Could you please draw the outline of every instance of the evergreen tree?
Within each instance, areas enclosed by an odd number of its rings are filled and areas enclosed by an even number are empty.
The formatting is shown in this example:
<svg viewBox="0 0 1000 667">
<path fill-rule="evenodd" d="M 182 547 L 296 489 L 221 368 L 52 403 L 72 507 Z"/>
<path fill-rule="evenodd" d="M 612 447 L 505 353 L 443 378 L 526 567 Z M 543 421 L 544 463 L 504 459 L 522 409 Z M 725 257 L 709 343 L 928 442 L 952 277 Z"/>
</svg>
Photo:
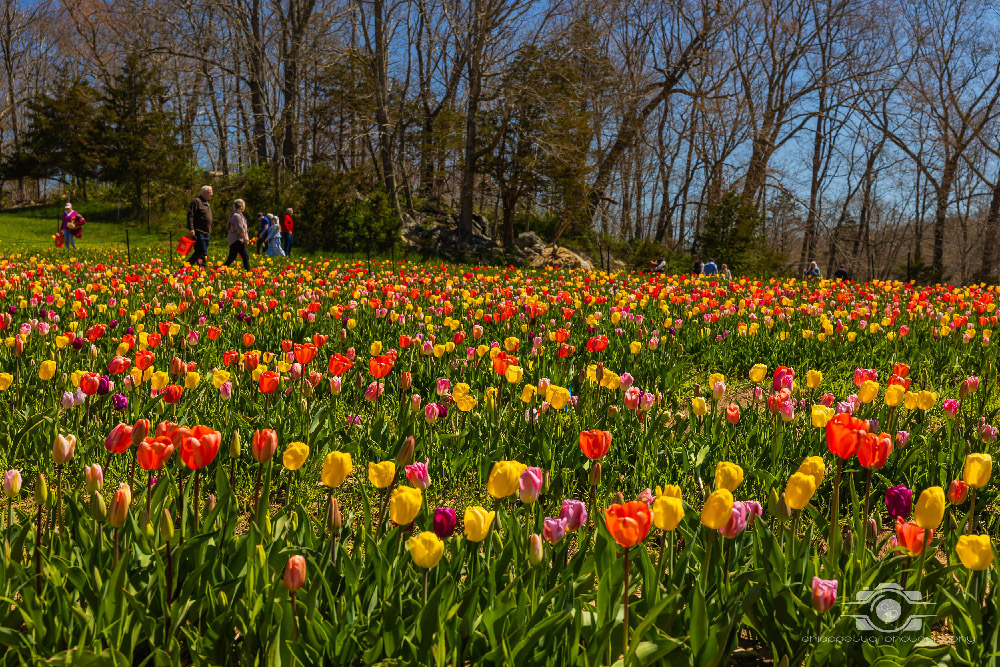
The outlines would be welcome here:
<svg viewBox="0 0 1000 667">
<path fill-rule="evenodd" d="M 19 152 L 6 160 L 3 168 L 4 178 L 51 178 L 80 188 L 82 196 L 86 199 L 86 182 L 97 177 L 98 150 L 96 124 L 98 92 L 81 78 L 61 80 L 51 94 L 38 94 L 28 105 L 28 126 Z"/>
<path fill-rule="evenodd" d="M 719 202 L 709 205 L 699 233 L 695 240 L 695 251 L 703 255 L 704 260 L 715 259 L 718 264 L 726 263 L 734 273 L 749 273 L 755 270 L 767 270 L 775 259 L 770 253 L 766 252 L 761 238 L 762 222 L 761 214 L 755 207 L 746 203 L 736 191 L 725 193 Z"/>
<path fill-rule="evenodd" d="M 174 115 L 165 108 L 167 93 L 165 86 L 160 83 L 156 70 L 146 64 L 135 55 L 130 55 L 110 87 L 103 93 L 97 127 L 101 137 L 101 163 L 100 174 L 103 180 L 120 185 L 124 188 L 126 197 L 138 214 L 144 191 L 156 184 L 181 182 L 185 175 L 184 152 L 178 138 L 178 126 Z"/>
</svg>

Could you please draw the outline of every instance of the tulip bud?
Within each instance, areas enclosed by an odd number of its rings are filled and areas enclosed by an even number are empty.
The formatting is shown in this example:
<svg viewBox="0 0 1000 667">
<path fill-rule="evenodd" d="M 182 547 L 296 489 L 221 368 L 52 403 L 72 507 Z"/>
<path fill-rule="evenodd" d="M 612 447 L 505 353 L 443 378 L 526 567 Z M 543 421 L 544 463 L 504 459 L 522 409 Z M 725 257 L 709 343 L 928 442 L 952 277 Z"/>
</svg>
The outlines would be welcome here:
<svg viewBox="0 0 1000 667">
<path fill-rule="evenodd" d="M 165 542 L 169 542 L 173 539 L 174 533 L 174 523 L 172 517 L 168 508 L 164 508 L 160 518 L 159 527 L 160 538 Z"/>
<path fill-rule="evenodd" d="M 105 501 L 103 497 L 99 492 L 96 491 L 92 493 L 90 507 L 92 516 L 98 523 L 103 524 L 107 518 L 107 509 Z"/>
<path fill-rule="evenodd" d="M 331 496 L 329 500 L 328 513 L 328 524 L 332 532 L 339 532 L 343 525 L 343 519 L 340 507 L 336 498 Z"/>
<path fill-rule="evenodd" d="M 230 447 L 229 454 L 230 452 L 230 457 L 235 458 L 239 457 L 241 453 L 242 444 L 241 443 L 241 437 L 238 430 L 234 429 L 233 434 L 233 438 Z"/>
<path fill-rule="evenodd" d="M 623 493 L 619 491 L 616 495 L 614 499 L 614 503 L 612 504 L 617 504 L 619 505 L 624 503 L 624 498 Z"/>
<path fill-rule="evenodd" d="M 413 460 L 415 445 L 415 440 L 412 435 L 406 438 L 397 453 L 396 460 L 396 466 L 399 467 L 409 465 Z"/>
<path fill-rule="evenodd" d="M 138 519 L 141 530 L 148 540 L 152 540 L 155 534 L 154 529 L 149 519 L 149 513 L 144 509 L 140 511 Z"/>
<path fill-rule="evenodd" d="M 48 491 L 46 481 L 44 476 L 40 472 L 37 476 L 34 492 L 34 498 L 37 505 L 41 506 L 45 506 L 48 496 Z"/>
<path fill-rule="evenodd" d="M 599 486 L 601 479 L 601 466 L 600 462 L 595 462 L 591 468 L 589 472 L 589 482 L 592 487 L 596 487 Z"/>
<path fill-rule="evenodd" d="M 121 483 L 112 500 L 108 514 L 109 523 L 116 528 L 121 528 L 124 524 L 128 516 L 129 508 L 131 504 L 131 493 L 127 484 Z"/>
<path fill-rule="evenodd" d="M 527 555 L 529 563 L 534 566 L 539 564 L 543 557 L 543 548 L 541 536 L 536 533 L 530 535 Z"/>
<path fill-rule="evenodd" d="M 410 372 L 406 371 L 401 373 L 400 384 L 400 388 L 404 391 L 409 390 L 412 385 L 412 376 Z"/>
<path fill-rule="evenodd" d="M 610 419 L 614 419 L 618 416 L 619 412 L 619 408 L 615 405 L 611 405 L 608 409 L 608 415 Z"/>
<path fill-rule="evenodd" d="M 694 387 L 694 397 L 700 397 L 701 395 L 701 385 L 699 384 L 695 384 Z"/>
<path fill-rule="evenodd" d="M 289 591 L 295 591 L 301 588 L 304 583 L 306 572 L 306 562 L 303 556 L 299 555 L 293 555 L 288 559 L 283 576 L 283 583 Z"/>
<path fill-rule="evenodd" d="M 959 392 L 959 396 L 961 400 L 967 398 L 970 391 L 970 386 L 968 380 L 963 380 L 960 385 Z"/>
<path fill-rule="evenodd" d="M 595 369 L 595 376 L 598 383 L 602 381 L 604 373 L 604 367 L 602 362 L 598 362 Z"/>
<path fill-rule="evenodd" d="M 340 331 L 339 337 L 341 342 L 345 342 L 347 338 L 347 332 L 346 328 L 342 328 Z"/>
<path fill-rule="evenodd" d="M 92 344 L 88 353 L 88 359 L 92 362 L 96 361 L 98 357 L 98 351 L 95 345 Z"/>
<path fill-rule="evenodd" d="M 131 435 L 131 445 L 137 447 L 144 441 L 148 434 L 150 429 L 150 423 L 148 419 L 139 419 L 132 428 Z"/>
<path fill-rule="evenodd" d="M 780 522 L 784 523 L 791 519 L 792 511 L 785 502 L 785 494 L 782 492 L 774 514 Z"/>
</svg>

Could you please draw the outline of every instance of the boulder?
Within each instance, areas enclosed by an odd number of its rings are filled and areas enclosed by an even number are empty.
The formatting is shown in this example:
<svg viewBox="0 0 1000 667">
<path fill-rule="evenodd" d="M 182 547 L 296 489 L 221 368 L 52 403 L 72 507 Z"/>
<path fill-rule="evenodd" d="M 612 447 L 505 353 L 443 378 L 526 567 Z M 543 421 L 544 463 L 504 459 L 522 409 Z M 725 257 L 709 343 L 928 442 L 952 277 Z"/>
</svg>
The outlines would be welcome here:
<svg viewBox="0 0 1000 667">
<path fill-rule="evenodd" d="M 435 254 L 452 261 L 462 261 L 473 257 L 500 254 L 501 246 L 489 236 L 489 224 L 482 216 L 474 215 L 472 221 L 472 233 L 466 238 L 460 238 L 458 231 L 458 215 L 433 216 L 413 215 L 404 213 L 402 217 L 401 232 L 402 239 L 410 246 L 418 250 Z"/>
</svg>

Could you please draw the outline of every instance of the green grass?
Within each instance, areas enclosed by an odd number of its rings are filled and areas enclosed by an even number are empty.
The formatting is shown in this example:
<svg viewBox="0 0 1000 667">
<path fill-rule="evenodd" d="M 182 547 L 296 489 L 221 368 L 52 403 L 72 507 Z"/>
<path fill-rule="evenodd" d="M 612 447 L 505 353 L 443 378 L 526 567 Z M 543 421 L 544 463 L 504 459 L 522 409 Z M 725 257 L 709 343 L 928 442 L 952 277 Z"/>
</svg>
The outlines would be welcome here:
<svg viewBox="0 0 1000 667">
<path fill-rule="evenodd" d="M 156 248 L 166 248 L 169 242 L 169 232 L 153 226 L 147 233 L 145 222 L 138 223 L 123 211 L 120 219 L 116 206 L 102 203 L 85 203 L 75 207 L 87 219 L 82 238 L 76 239 L 77 249 L 110 250 L 124 251 L 126 247 L 126 229 L 131 247 Z M 9 254 L 35 251 L 54 247 L 52 236 L 59 232 L 63 207 L 58 204 L 0 211 L 0 253 Z M 174 230 L 174 242 L 180 235 L 180 230 Z"/>
</svg>

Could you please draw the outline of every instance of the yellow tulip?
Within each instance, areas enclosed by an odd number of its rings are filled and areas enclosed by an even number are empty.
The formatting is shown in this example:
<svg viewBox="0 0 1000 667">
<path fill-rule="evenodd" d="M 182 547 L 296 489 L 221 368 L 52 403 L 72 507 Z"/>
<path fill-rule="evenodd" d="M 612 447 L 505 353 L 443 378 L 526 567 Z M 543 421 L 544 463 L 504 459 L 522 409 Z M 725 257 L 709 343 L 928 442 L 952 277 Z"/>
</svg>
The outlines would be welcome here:
<svg viewBox="0 0 1000 667">
<path fill-rule="evenodd" d="M 671 531 L 676 529 L 685 514 L 683 502 L 680 498 L 668 496 L 658 496 L 654 501 L 652 509 L 653 515 L 653 521 L 657 528 L 666 531 Z"/>
<path fill-rule="evenodd" d="M 393 491 L 389 503 L 389 511 L 390 519 L 399 526 L 406 526 L 413 522 L 421 508 L 423 500 L 421 490 L 414 487 L 400 486 Z"/>
<path fill-rule="evenodd" d="M 490 528 L 495 517 L 495 512 L 485 510 L 485 508 L 478 506 L 467 507 L 464 516 L 464 529 L 466 538 L 473 542 L 482 542 L 487 536 Z"/>
<path fill-rule="evenodd" d="M 508 383 L 515 384 L 520 383 L 523 376 L 523 369 L 519 366 L 510 365 L 506 370 L 505 376 Z"/>
<path fill-rule="evenodd" d="M 424 531 L 408 539 L 407 543 L 410 555 L 417 566 L 429 569 L 437 566 L 443 556 L 444 550 L 444 542 L 440 539 L 431 531 Z"/>
<path fill-rule="evenodd" d="M 744 479 L 744 471 L 739 465 L 729 462 L 718 462 L 715 473 L 715 484 L 716 488 L 722 488 L 732 492 L 738 488 Z"/>
<path fill-rule="evenodd" d="M 370 355 L 374 357 L 380 355 L 383 348 L 383 344 L 380 340 L 376 340 L 371 343 L 370 348 Z"/>
<path fill-rule="evenodd" d="M 637 341 L 632 341 L 629 346 L 631 354 L 635 355 L 640 353 L 642 349 L 642 344 Z"/>
<path fill-rule="evenodd" d="M 866 380 L 859 389 L 858 394 L 859 400 L 864 404 L 868 404 L 874 401 L 878 394 L 879 384 L 871 380 Z"/>
<path fill-rule="evenodd" d="M 185 388 L 190 390 L 196 388 L 200 381 L 200 374 L 194 371 L 192 371 L 185 374 Z"/>
<path fill-rule="evenodd" d="M 466 383 L 456 383 L 452 389 L 451 394 L 453 398 L 456 398 L 468 395 L 470 391 L 470 386 Z"/>
<path fill-rule="evenodd" d="M 682 493 L 680 487 L 676 485 L 669 484 L 656 488 L 656 496 L 663 496 L 672 497 L 680 499 L 682 498 Z"/>
<path fill-rule="evenodd" d="M 692 412 L 697 416 L 704 416 L 707 412 L 707 407 L 705 399 L 701 397 L 693 397 L 691 401 Z"/>
<path fill-rule="evenodd" d="M 218 389 L 223 384 L 229 380 L 231 376 L 229 372 L 222 369 L 217 369 L 213 371 L 212 378 L 213 386 Z"/>
<path fill-rule="evenodd" d="M 895 384 L 887 387 L 885 393 L 884 401 L 887 407 L 897 407 L 903 400 L 905 392 L 904 388 L 901 385 Z"/>
<path fill-rule="evenodd" d="M 723 488 L 712 492 L 706 501 L 700 516 L 701 523 L 712 529 L 717 530 L 725 526 L 731 518 L 734 500 L 731 492 Z"/>
<path fill-rule="evenodd" d="M 0 373 L 0 391 L 7 390 L 11 385 L 13 381 L 13 376 L 8 373 Z"/>
<path fill-rule="evenodd" d="M 518 489 L 519 478 L 527 466 L 516 461 L 499 461 L 494 464 L 488 480 L 487 491 L 493 497 L 498 499 L 513 495 Z"/>
<path fill-rule="evenodd" d="M 396 471 L 395 462 L 390 460 L 379 463 L 369 462 L 368 469 L 368 477 L 370 482 L 377 488 L 387 488 L 394 480 Z"/>
<path fill-rule="evenodd" d="M 989 535 L 983 535 L 963 535 L 959 537 L 956 546 L 956 551 L 963 566 L 970 570 L 978 571 L 987 569 L 994 561 L 992 545 Z"/>
<path fill-rule="evenodd" d="M 455 398 L 453 396 L 455 404 L 461 412 L 469 412 L 479 403 L 475 397 L 468 395 L 463 395 Z"/>
<path fill-rule="evenodd" d="M 969 487 L 976 488 L 981 488 L 988 483 L 991 475 L 992 460 L 991 455 L 987 454 L 973 453 L 966 456 L 963 474 L 963 480 Z"/>
<path fill-rule="evenodd" d="M 45 360 L 39 365 L 38 375 L 41 380 L 48 381 L 54 377 L 56 369 L 56 362 L 53 360 Z"/>
<path fill-rule="evenodd" d="M 935 404 L 937 397 L 937 393 L 923 390 L 917 394 L 917 407 L 923 410 L 930 410 Z"/>
<path fill-rule="evenodd" d="M 813 477 L 817 488 L 825 477 L 825 464 L 821 456 L 810 456 L 805 459 L 796 471 Z"/>
<path fill-rule="evenodd" d="M 820 404 L 812 405 L 811 412 L 811 422 L 814 427 L 820 428 L 824 428 L 829 420 L 835 416 L 835 409 Z"/>
<path fill-rule="evenodd" d="M 158 391 L 163 389 L 167 384 L 169 380 L 169 377 L 167 373 L 162 371 L 154 372 L 151 380 L 152 388 Z"/>
<path fill-rule="evenodd" d="M 808 504 L 816 490 L 817 484 L 816 479 L 811 475 L 801 472 L 797 472 L 791 475 L 786 485 L 784 497 L 785 504 L 790 508 L 794 510 L 801 510 Z"/>
<path fill-rule="evenodd" d="M 935 486 L 926 489 L 922 492 L 914 509 L 914 518 L 918 526 L 924 529 L 937 529 L 943 518 L 945 507 L 945 495 L 944 490 L 940 487 Z"/>
<path fill-rule="evenodd" d="M 910 410 L 915 410 L 918 406 L 918 398 L 916 393 L 912 392 L 906 392 L 903 397 L 903 404 L 905 409 Z"/>
<path fill-rule="evenodd" d="M 721 373 L 711 373 L 708 378 L 708 385 L 709 391 L 713 389 L 717 383 L 721 382 L 725 382 L 725 376 Z"/>
<path fill-rule="evenodd" d="M 334 451 L 325 456 L 321 474 L 321 480 L 324 485 L 333 488 L 338 487 L 343 483 L 347 476 L 353 472 L 353 465 L 351 455 L 345 452 Z"/>
<path fill-rule="evenodd" d="M 309 454 L 309 448 L 307 444 L 303 442 L 291 442 L 287 447 L 283 455 L 282 462 L 285 468 L 289 470 L 297 470 L 301 468 Z"/>
<path fill-rule="evenodd" d="M 815 389 L 821 385 L 823 377 L 822 372 L 815 370 L 809 370 L 806 374 L 806 379 L 808 388 Z"/>
<path fill-rule="evenodd" d="M 521 393 L 521 398 L 522 402 L 527 403 L 531 403 L 537 390 L 536 386 L 528 384 L 524 386 Z"/>
<path fill-rule="evenodd" d="M 767 371 L 767 367 L 762 364 L 756 364 L 751 369 L 749 373 L 749 377 L 751 381 L 757 384 L 762 383 Z"/>
</svg>

